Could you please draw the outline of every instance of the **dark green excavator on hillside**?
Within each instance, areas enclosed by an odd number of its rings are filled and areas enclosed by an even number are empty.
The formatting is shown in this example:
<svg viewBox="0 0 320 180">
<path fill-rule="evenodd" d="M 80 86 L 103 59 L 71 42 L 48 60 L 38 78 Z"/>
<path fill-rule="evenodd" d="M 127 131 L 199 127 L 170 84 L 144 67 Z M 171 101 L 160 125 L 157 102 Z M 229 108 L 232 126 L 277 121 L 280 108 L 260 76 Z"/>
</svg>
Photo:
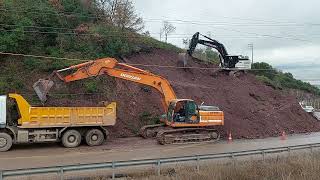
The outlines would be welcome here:
<svg viewBox="0 0 320 180">
<path fill-rule="evenodd" d="M 195 50 L 198 44 L 200 44 L 217 50 L 219 54 L 220 66 L 223 69 L 227 69 L 225 70 L 232 69 L 239 69 L 243 70 L 252 68 L 251 67 L 251 63 L 249 59 L 247 57 L 235 55 L 229 55 L 224 45 L 216 40 L 213 39 L 205 35 L 201 34 L 198 32 L 193 35 L 191 41 L 190 39 L 189 47 L 186 54 L 184 54 L 182 58 L 183 58 L 184 66 L 186 66 L 189 58 L 192 57 Z M 200 36 L 204 37 L 206 39 L 200 39 Z"/>
</svg>

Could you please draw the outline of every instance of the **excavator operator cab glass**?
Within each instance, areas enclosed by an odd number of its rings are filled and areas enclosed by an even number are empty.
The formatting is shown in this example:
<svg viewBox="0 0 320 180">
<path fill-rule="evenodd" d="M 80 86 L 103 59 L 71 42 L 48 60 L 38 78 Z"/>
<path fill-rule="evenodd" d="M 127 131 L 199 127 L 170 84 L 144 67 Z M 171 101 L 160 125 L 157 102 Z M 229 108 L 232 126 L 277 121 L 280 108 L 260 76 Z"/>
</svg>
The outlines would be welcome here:
<svg viewBox="0 0 320 180">
<path fill-rule="evenodd" d="M 199 123 L 197 122 L 198 118 L 198 108 L 195 102 L 193 101 L 187 101 L 186 106 L 186 118 L 185 122 L 188 123 Z"/>
<path fill-rule="evenodd" d="M 174 104 L 175 103 L 171 103 L 169 106 L 168 116 L 167 116 L 169 121 L 173 121 L 177 123 L 188 123 L 192 120 L 196 120 L 197 118 L 197 106 L 194 101 L 188 100 L 182 100 L 184 101 L 179 101 Z"/>
<path fill-rule="evenodd" d="M 175 105 L 175 103 L 174 102 L 170 102 L 167 113 L 167 120 L 171 122 L 172 122 L 174 113 Z"/>
</svg>

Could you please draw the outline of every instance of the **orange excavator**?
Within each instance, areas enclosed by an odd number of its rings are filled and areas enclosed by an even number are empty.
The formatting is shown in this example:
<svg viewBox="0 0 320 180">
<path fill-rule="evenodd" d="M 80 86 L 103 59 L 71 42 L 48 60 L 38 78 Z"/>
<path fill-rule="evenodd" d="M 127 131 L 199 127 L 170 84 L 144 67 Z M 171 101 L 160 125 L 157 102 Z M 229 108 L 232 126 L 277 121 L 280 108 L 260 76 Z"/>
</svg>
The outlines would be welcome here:
<svg viewBox="0 0 320 180">
<path fill-rule="evenodd" d="M 215 141 L 219 139 L 220 135 L 214 128 L 216 126 L 220 126 L 224 125 L 224 113 L 215 106 L 211 106 L 197 105 L 192 99 L 177 99 L 176 95 L 168 80 L 158 75 L 152 73 L 129 65 L 124 63 L 119 63 L 115 58 L 105 58 L 92 61 L 90 61 L 63 69 L 56 71 L 46 79 L 41 79 L 36 82 L 33 87 L 43 104 L 47 99 L 47 95 L 50 89 L 54 84 L 51 79 L 53 75 L 57 75 L 60 79 L 66 83 L 79 80 L 102 75 L 107 75 L 118 78 L 134 82 L 152 87 L 158 91 L 161 95 L 162 104 L 165 114 L 160 118 L 161 124 L 142 126 L 140 133 L 144 138 L 156 137 L 160 144 L 174 144 L 205 141 Z M 73 71 L 65 76 L 60 73 Z"/>
</svg>

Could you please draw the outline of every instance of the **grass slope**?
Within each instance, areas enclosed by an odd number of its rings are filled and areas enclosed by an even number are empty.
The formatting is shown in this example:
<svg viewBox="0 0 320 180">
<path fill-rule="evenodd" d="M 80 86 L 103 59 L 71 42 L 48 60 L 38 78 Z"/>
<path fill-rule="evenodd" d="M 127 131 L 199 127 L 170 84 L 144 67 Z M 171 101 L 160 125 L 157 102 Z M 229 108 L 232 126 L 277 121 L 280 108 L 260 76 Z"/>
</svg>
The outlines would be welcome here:
<svg viewBox="0 0 320 180">
<path fill-rule="evenodd" d="M 257 76 L 257 78 L 261 81 L 262 81 L 268 85 L 273 87 L 277 89 L 281 89 L 285 88 L 290 89 L 295 89 L 305 91 L 316 95 L 320 95 L 320 89 L 315 86 L 311 85 L 310 83 L 295 79 L 291 73 L 284 73 L 274 68 L 270 65 L 264 62 L 257 62 L 259 63 L 255 63 L 252 65 L 252 69 L 259 69 L 251 72 Z"/>
<path fill-rule="evenodd" d="M 131 54 L 143 52 L 148 52 L 155 48 L 164 49 L 176 52 L 181 52 L 181 49 L 173 45 L 159 41 L 145 34 L 143 35 L 129 29 L 119 28 L 114 26 L 99 18 L 91 18 L 97 16 L 96 11 L 99 7 L 93 5 L 89 8 L 80 1 L 69 0 L 57 1 L 44 1 L 40 0 L 28 1 L 20 1 L 4 0 L 0 2 L 0 6 L 11 11 L 3 11 L 0 17 L 0 24 L 5 24 L 9 26 L 0 26 L 0 52 L 7 52 L 39 55 L 46 56 L 59 57 L 91 60 L 103 57 L 111 57 L 120 58 Z M 6 94 L 10 92 L 14 92 L 33 93 L 28 82 L 32 80 L 36 77 L 43 78 L 47 76 L 54 70 L 63 68 L 69 65 L 81 63 L 80 61 L 75 61 L 51 59 L 42 59 L 30 57 L 23 57 L 0 55 L 0 94 Z M 85 93 L 91 93 L 99 91 L 98 83 L 97 79 L 92 81 L 85 81 L 79 85 L 85 88 Z M 73 15 L 71 16 L 61 15 L 64 10 Z"/>
<path fill-rule="evenodd" d="M 197 180 L 231 180 L 235 179 L 240 180 L 250 180 L 263 179 L 282 180 L 286 179 L 303 180 L 315 180 L 319 179 L 320 163 L 320 154 L 318 152 L 313 154 L 307 154 L 307 153 L 291 155 L 290 157 L 280 156 L 276 158 L 266 159 L 265 161 L 259 160 L 246 160 L 231 162 L 233 161 L 228 162 L 212 163 L 200 166 L 200 171 L 197 173 L 195 165 L 191 166 L 176 166 L 173 168 L 161 168 L 162 176 L 155 176 L 155 171 L 139 172 L 127 174 L 127 178 L 123 179 L 140 179 L 163 180 L 188 179 Z M 104 179 L 100 177 L 94 177 L 90 179 Z"/>
</svg>

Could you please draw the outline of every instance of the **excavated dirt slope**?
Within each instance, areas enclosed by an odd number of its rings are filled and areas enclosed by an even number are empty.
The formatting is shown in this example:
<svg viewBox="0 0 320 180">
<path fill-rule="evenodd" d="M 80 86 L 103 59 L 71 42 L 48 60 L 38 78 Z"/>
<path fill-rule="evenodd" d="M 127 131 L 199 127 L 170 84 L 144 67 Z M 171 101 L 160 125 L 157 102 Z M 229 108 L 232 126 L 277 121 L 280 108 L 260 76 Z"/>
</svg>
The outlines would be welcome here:
<svg viewBox="0 0 320 180">
<path fill-rule="evenodd" d="M 260 138 L 272 136 L 279 136 L 283 130 L 289 133 L 302 133 L 320 130 L 320 124 L 311 116 L 303 111 L 295 98 L 279 90 L 275 90 L 271 87 L 265 85 L 255 79 L 254 75 L 250 74 L 242 74 L 238 77 L 230 76 L 221 72 L 210 70 L 190 69 L 186 70 L 173 68 L 145 67 L 140 66 L 140 68 L 145 69 L 165 77 L 170 81 L 179 98 L 188 98 L 193 99 L 198 103 L 204 102 L 205 105 L 215 105 L 225 112 L 225 126 L 219 129 L 224 137 L 231 131 L 234 138 Z M 159 94 L 156 91 L 144 86 L 122 80 L 109 78 L 106 77 L 101 81 L 105 83 L 105 89 L 109 92 L 108 95 L 77 96 L 72 99 L 50 99 L 48 105 L 95 105 L 99 101 L 118 101 L 118 120 L 116 125 L 112 130 L 113 135 L 118 136 L 124 136 L 133 135 L 142 126 L 141 115 L 147 113 L 156 114 L 160 115 L 163 111 L 161 107 Z M 177 66 L 178 60 L 178 54 L 163 50 L 154 50 L 150 53 L 143 53 L 134 55 L 123 60 L 127 63 L 164 65 Z M 193 61 L 188 63 L 193 67 L 213 67 Z M 71 84 L 68 92 L 81 92 L 81 88 L 75 88 Z M 77 82 L 79 86 L 82 82 Z"/>
</svg>

